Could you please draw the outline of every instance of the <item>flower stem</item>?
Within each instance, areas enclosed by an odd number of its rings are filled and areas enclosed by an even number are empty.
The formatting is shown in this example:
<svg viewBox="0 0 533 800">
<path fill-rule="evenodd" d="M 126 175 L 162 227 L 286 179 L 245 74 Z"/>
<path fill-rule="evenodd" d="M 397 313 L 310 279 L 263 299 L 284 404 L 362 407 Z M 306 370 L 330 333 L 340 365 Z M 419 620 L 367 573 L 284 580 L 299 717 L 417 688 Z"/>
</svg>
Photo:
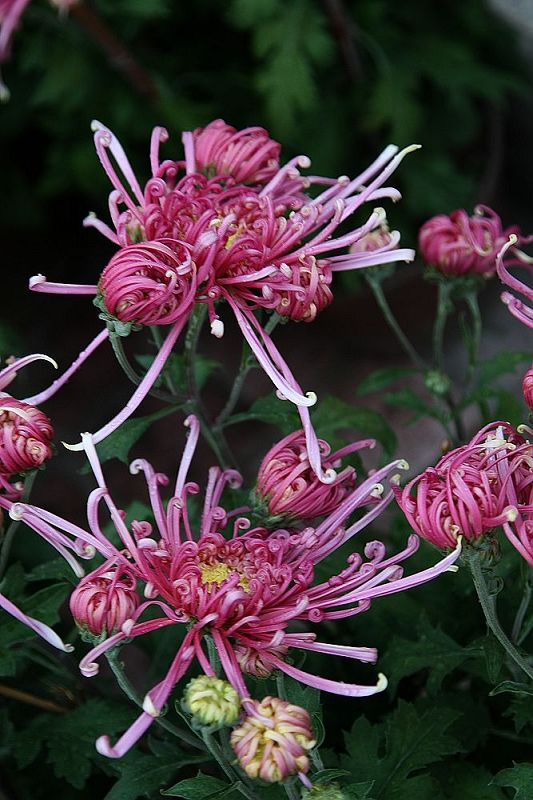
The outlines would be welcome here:
<svg viewBox="0 0 533 800">
<path fill-rule="evenodd" d="M 224 435 L 218 427 L 213 425 L 201 398 L 196 376 L 195 359 L 199 337 L 205 320 L 207 309 L 205 305 L 197 305 L 191 314 L 185 339 L 184 362 L 187 379 L 188 393 L 187 406 L 199 419 L 201 430 L 203 435 L 215 454 L 221 466 L 225 469 L 235 464 L 235 460 L 230 450 Z"/>
<path fill-rule="evenodd" d="M 233 412 L 238 401 L 245 381 L 250 371 L 258 366 L 258 363 L 247 344 L 243 342 L 240 365 L 229 396 L 225 405 L 215 421 L 215 427 L 218 431 L 223 428 L 226 421 Z M 273 313 L 265 326 L 265 332 L 270 335 L 282 318 L 277 313 Z"/>
<path fill-rule="evenodd" d="M 451 301 L 451 284 L 443 281 L 439 281 L 438 286 L 438 294 L 437 311 L 433 331 L 433 347 L 434 359 L 437 369 L 444 373 L 444 364 L 443 345 L 445 328 L 447 319 L 453 307 Z"/>
<path fill-rule="evenodd" d="M 106 658 L 120 688 L 128 698 L 132 702 L 142 709 L 142 700 L 123 671 L 122 665 L 118 658 L 119 654 L 118 647 L 110 652 L 106 653 Z M 195 749 L 203 749 L 197 738 L 178 728 L 174 725 L 161 717 L 155 717 L 154 722 Z"/>
<path fill-rule="evenodd" d="M 532 582 L 532 571 L 529 567 L 524 589 L 522 599 L 516 614 L 511 634 L 512 640 L 515 644 L 519 645 L 522 640 L 521 636 L 524 619 L 530 603 L 533 589 Z"/>
<path fill-rule="evenodd" d="M 374 276 L 366 275 L 366 279 L 383 314 L 389 326 L 398 340 L 404 351 L 415 367 L 421 369 L 425 369 L 425 364 L 423 360 L 419 355 L 400 326 L 390 307 L 381 285 L 381 281 Z"/>
<path fill-rule="evenodd" d="M 127 377 L 135 385 L 139 385 L 143 378 L 137 373 L 127 358 L 122 343 L 122 337 L 110 330 L 109 333 L 109 339 L 113 349 L 117 361 Z M 165 402 L 175 403 L 177 399 L 175 395 L 160 391 L 156 389 L 151 389 L 149 394 Z"/>
<path fill-rule="evenodd" d="M 213 734 L 204 729 L 201 734 L 206 747 L 218 764 L 220 768 L 229 780 L 236 790 L 250 800 L 260 800 L 259 796 L 240 779 L 235 771 L 225 758 L 221 748 Z"/>
<path fill-rule="evenodd" d="M 526 660 L 510 640 L 504 632 L 498 619 L 493 599 L 490 595 L 480 562 L 480 554 L 470 547 L 464 549 L 463 554 L 471 572 L 473 581 L 488 627 L 517 666 L 533 681 L 533 668 Z"/>
<path fill-rule="evenodd" d="M 0 581 L 3 576 L 6 569 L 10 551 L 13 543 L 16 532 L 20 524 L 20 520 L 12 520 L 9 525 L 2 542 L 0 553 Z M 38 470 L 34 470 L 29 474 L 24 483 L 24 487 L 20 502 L 27 502 L 37 475 Z"/>
</svg>

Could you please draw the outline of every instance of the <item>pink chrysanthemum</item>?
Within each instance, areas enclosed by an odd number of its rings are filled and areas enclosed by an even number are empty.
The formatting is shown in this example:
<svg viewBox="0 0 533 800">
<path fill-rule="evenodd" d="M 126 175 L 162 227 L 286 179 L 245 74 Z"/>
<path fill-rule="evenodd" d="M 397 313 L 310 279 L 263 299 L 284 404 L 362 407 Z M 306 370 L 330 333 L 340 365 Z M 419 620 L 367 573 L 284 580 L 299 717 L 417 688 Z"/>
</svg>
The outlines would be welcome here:
<svg viewBox="0 0 533 800">
<path fill-rule="evenodd" d="M 419 535 L 442 549 L 455 547 L 459 536 L 470 541 L 476 541 L 501 525 L 510 542 L 529 563 L 533 565 L 533 525 L 531 521 L 533 510 L 533 446 L 507 422 L 496 422 L 483 427 L 469 443 L 446 454 L 438 463 L 410 481 L 404 488 L 394 487 L 397 501 L 411 526 Z"/>
<path fill-rule="evenodd" d="M 336 476 L 331 483 L 322 483 L 313 471 L 308 458 L 304 430 L 299 430 L 285 437 L 274 445 L 265 456 L 259 468 L 255 492 L 260 504 L 264 505 L 266 513 L 273 517 L 283 518 L 287 520 L 308 520 L 333 511 L 355 487 L 355 471 L 353 467 L 347 467 L 340 472 L 336 473 L 344 456 L 366 447 L 374 447 L 374 439 L 357 442 L 331 454 L 331 449 L 327 442 L 319 440 L 323 469 L 332 471 Z"/>
<path fill-rule="evenodd" d="M 477 205 L 473 216 L 469 216 L 464 209 L 457 209 L 448 215 L 442 214 L 435 216 L 423 224 L 419 232 L 419 245 L 421 256 L 426 263 L 445 275 L 459 276 L 477 274 L 488 277 L 496 272 L 496 256 L 511 233 L 520 236 L 518 226 L 512 226 L 504 230 L 499 215 L 487 206 Z"/>
<path fill-rule="evenodd" d="M 378 656 L 374 648 L 336 645 L 316 641 L 316 634 L 303 628 L 305 624 L 345 618 L 369 609 L 371 599 L 421 584 L 446 570 L 459 556 L 459 548 L 432 568 L 404 578 L 401 565 L 418 547 L 418 538 L 412 535 L 404 551 L 388 557 L 382 542 L 371 542 L 365 546 L 365 559 L 353 552 L 345 569 L 321 584 L 314 581 L 314 566 L 374 520 L 392 498 L 392 490 L 384 491 L 380 482 L 405 463 L 398 461 L 388 464 L 359 485 L 334 511 L 315 527 L 307 527 L 300 531 L 252 529 L 241 508 L 227 513 L 219 504 L 225 484 L 239 484 L 239 474 L 211 467 L 198 536 L 194 536 L 187 510 L 187 495 L 197 493 L 200 487 L 187 481 L 187 471 L 200 433 L 197 419 L 188 417 L 190 431 L 172 496 L 165 508 L 158 489 L 169 481 L 143 460 L 135 460 L 130 471 L 145 473 L 156 527 L 145 521 L 133 521 L 129 529 L 107 489 L 91 435 L 83 434 L 84 446 L 98 483 L 88 502 L 89 532 L 47 511 L 29 504 L 15 503 L 10 512 L 55 545 L 86 555 L 95 550 L 104 557 L 103 571 L 119 570 L 144 583 L 145 600 L 117 632 L 91 650 L 81 661 L 80 670 L 88 677 L 98 672 L 97 658 L 122 642 L 163 627 L 186 624 L 188 629 L 166 675 L 145 697 L 142 714 L 113 747 L 105 735 L 96 742 L 99 752 L 111 757 L 120 757 L 141 737 L 161 710 L 176 684 L 195 658 L 206 675 L 214 674 L 201 642 L 207 633 L 213 638 L 226 677 L 243 699 L 249 697 L 241 666 L 244 647 L 249 664 L 252 652 L 265 653 L 269 665 L 311 686 L 350 697 L 371 695 L 384 689 L 387 681 L 381 676 L 376 685 L 362 686 L 319 677 L 289 664 L 282 655 L 293 648 L 320 652 L 373 663 Z M 104 535 L 99 520 L 99 506 L 105 502 L 122 543 L 118 548 Z M 355 522 L 347 522 L 353 511 L 369 506 Z M 289 624 L 298 620 L 299 632 L 288 632 Z M 145 622 L 140 618 L 148 608 L 153 613 Z"/>
<path fill-rule="evenodd" d="M 118 427 L 138 406 L 153 385 L 196 304 L 207 305 L 213 335 L 223 337 L 224 325 L 219 316 L 220 301 L 225 301 L 234 314 L 244 337 L 281 396 L 297 405 L 303 425 L 311 467 L 321 480 L 327 479 L 320 463 L 319 445 L 307 409 L 317 401 L 314 392 L 304 393 L 268 333 L 262 328 L 254 312 L 262 308 L 299 321 L 311 322 L 332 299 L 332 273 L 402 260 L 413 260 L 413 250 L 399 249 L 397 233 L 372 252 L 350 251 L 352 246 L 384 223 L 385 211 L 376 207 L 361 226 L 338 230 L 365 203 L 400 198 L 399 191 L 384 184 L 413 146 L 400 151 L 391 145 L 367 169 L 353 180 L 302 176 L 300 170 L 310 162 L 302 155 L 279 168 L 279 146 L 261 129 L 253 128 L 237 131 L 218 119 L 204 129 L 183 133 L 185 160 L 160 160 L 159 147 L 169 136 L 163 128 L 154 128 L 151 141 L 150 160 L 152 176 L 142 188 L 117 138 L 100 123 L 94 123 L 96 152 L 114 188 L 108 199 L 113 229 L 91 214 L 85 221 L 110 239 L 120 249 L 103 272 L 98 284 L 78 285 L 49 283 L 43 275 L 32 278 L 30 288 L 43 292 L 96 295 L 106 314 L 133 325 L 170 323 L 172 327 L 150 370 L 123 411 L 93 436 L 97 443 Z M 310 185 L 322 186 L 316 198 L 306 191 Z M 106 337 L 105 331 L 87 349 L 93 351 Z"/>
<path fill-rule="evenodd" d="M 523 377 L 522 386 L 524 400 L 529 409 L 533 411 L 533 364 L 527 371 Z"/>
<path fill-rule="evenodd" d="M 132 617 L 141 601 L 136 591 L 136 581 L 129 571 L 121 571 L 120 566 L 114 569 L 98 568 L 83 578 L 71 594 L 69 604 L 72 615 L 77 625 L 94 636 L 111 635 L 119 631 L 125 622 Z"/>
<path fill-rule="evenodd" d="M 497 259 L 497 272 L 501 281 L 512 289 L 525 297 L 528 302 L 533 304 L 533 287 L 525 283 L 510 273 L 509 268 L 517 266 L 525 270 L 529 277 L 533 279 L 533 259 L 520 250 L 515 246 L 522 241 L 530 242 L 533 238 L 521 239 L 515 235 L 511 235 L 498 254 Z M 502 301 L 506 304 L 511 314 L 528 327 L 533 329 L 533 308 L 508 292 L 503 292 L 501 296 Z M 508 253 L 513 253 L 512 257 L 508 258 Z"/>
<path fill-rule="evenodd" d="M 239 765 L 250 778 L 259 779 L 270 783 L 283 781 L 292 775 L 298 775 L 308 785 L 305 775 L 310 767 L 308 752 L 317 744 L 313 734 L 310 715 L 305 709 L 275 697 L 267 696 L 261 701 L 251 700 L 246 703 L 246 716 L 242 721 L 231 733 L 231 744 L 237 756 Z"/>
<path fill-rule="evenodd" d="M 193 131 L 195 171 L 211 176 L 229 175 L 238 183 L 265 184 L 272 178 L 279 169 L 280 144 L 270 138 L 267 131 L 259 127 L 249 128 L 239 131 L 226 123 L 220 118 L 208 124 L 205 128 L 199 128 Z"/>
</svg>

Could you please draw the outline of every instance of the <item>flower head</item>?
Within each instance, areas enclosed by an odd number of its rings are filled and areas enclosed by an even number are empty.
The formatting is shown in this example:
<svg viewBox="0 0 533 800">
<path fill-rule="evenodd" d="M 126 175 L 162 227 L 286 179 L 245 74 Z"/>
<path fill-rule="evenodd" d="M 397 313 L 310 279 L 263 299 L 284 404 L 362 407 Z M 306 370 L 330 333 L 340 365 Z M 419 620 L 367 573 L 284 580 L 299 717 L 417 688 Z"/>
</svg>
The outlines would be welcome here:
<svg viewBox="0 0 533 800">
<path fill-rule="evenodd" d="M 0 478 L 4 484 L 14 475 L 19 475 L 42 466 L 44 462 L 52 457 L 53 453 L 51 445 L 54 432 L 51 422 L 47 416 L 39 409 L 2 392 L 0 396 Z"/>
<path fill-rule="evenodd" d="M 185 706 L 194 718 L 203 725 L 231 725 L 237 720 L 240 711 L 241 699 L 235 689 L 228 682 L 213 676 L 203 675 L 192 679 L 188 684 L 184 693 L 184 702 Z"/>
<path fill-rule="evenodd" d="M 259 468 L 255 493 L 260 503 L 266 507 L 265 512 L 272 517 L 289 520 L 308 520 L 328 513 L 338 506 L 355 487 L 355 471 L 353 467 L 347 467 L 339 473 L 334 472 L 340 466 L 342 457 L 366 446 L 373 447 L 375 443 L 372 439 L 358 442 L 333 454 L 327 442 L 319 440 L 323 469 L 332 471 L 336 476 L 331 483 L 322 483 L 313 471 L 308 458 L 304 430 L 299 430 L 285 437 L 274 445 L 265 456 Z"/>
<path fill-rule="evenodd" d="M 507 422 L 489 424 L 476 434 L 469 443 L 446 454 L 438 463 L 410 481 L 403 489 L 394 487 L 396 498 L 411 526 L 419 535 L 441 548 L 455 547 L 459 536 L 473 543 L 501 525 L 507 537 L 526 560 L 533 564 L 533 526 L 530 520 L 533 497 L 533 446 Z"/>
<path fill-rule="evenodd" d="M 386 679 L 381 675 L 375 685 L 365 686 L 322 678 L 294 666 L 284 656 L 293 648 L 331 654 L 373 663 L 378 655 L 373 648 L 321 643 L 305 626 L 327 620 L 342 619 L 367 610 L 372 599 L 418 585 L 445 571 L 459 555 L 459 548 L 434 567 L 405 578 L 401 564 L 417 549 L 417 536 L 410 537 L 405 550 L 390 556 L 381 542 L 368 542 L 363 556 L 353 553 L 342 572 L 321 583 L 314 580 L 314 566 L 364 528 L 393 498 L 379 482 L 406 463 L 397 460 L 380 469 L 354 489 L 333 512 L 315 526 L 298 531 L 252 528 L 242 509 L 227 511 L 219 505 L 225 484 L 240 485 L 238 473 L 210 468 L 199 531 L 194 534 L 187 510 L 187 495 L 197 493 L 200 487 L 187 481 L 187 471 L 199 434 L 199 424 L 195 417 L 188 417 L 190 432 L 171 498 L 165 507 L 159 489 L 170 482 L 143 460 L 133 461 L 131 471 L 146 476 L 156 526 L 139 519 L 128 527 L 107 488 L 90 433 L 83 436 L 84 446 L 98 483 L 88 502 L 89 532 L 45 510 L 29 504 L 15 503 L 10 511 L 46 539 L 85 554 L 96 551 L 105 559 L 101 572 L 123 571 L 144 584 L 145 599 L 122 625 L 122 629 L 98 644 L 81 662 L 80 668 L 87 677 L 98 673 L 97 657 L 121 642 L 167 626 L 187 624 L 187 630 L 165 677 L 146 694 L 142 715 L 113 747 L 106 736 L 97 740 L 100 753 L 118 758 L 138 740 L 161 709 L 195 657 L 206 675 L 215 675 L 203 650 L 203 636 L 208 633 L 212 637 L 225 675 L 242 699 L 250 696 L 243 676 L 243 648 L 248 648 L 244 663 L 251 663 L 253 652 L 271 666 L 310 686 L 352 697 L 372 695 L 385 689 Z M 98 513 L 101 502 L 106 504 L 122 544 L 118 548 L 102 531 Z M 298 631 L 289 632 L 289 624 L 299 621 Z M 354 522 L 348 519 L 357 508 L 361 514 Z M 149 607 L 153 611 L 149 619 L 140 619 Z"/>
<path fill-rule="evenodd" d="M 523 394 L 524 400 L 529 409 L 533 411 L 533 366 L 531 366 L 526 372 L 523 378 L 522 385 Z"/>
<path fill-rule="evenodd" d="M 279 146 L 260 127 L 238 131 L 219 119 L 204 128 L 183 134 L 185 160 L 160 159 L 160 145 L 169 138 L 165 128 L 154 128 L 150 149 L 151 176 L 143 186 L 137 179 L 123 149 L 113 133 L 98 122 L 93 123 L 96 151 L 113 187 L 109 200 L 112 228 L 91 214 L 86 221 L 119 247 L 96 284 L 78 285 L 49 283 L 44 276 L 33 276 L 29 286 L 39 292 L 97 295 L 107 324 L 122 334 L 140 325 L 168 324 L 172 326 L 154 362 L 125 408 L 93 436 L 97 443 L 117 428 L 140 404 L 157 379 L 195 305 L 206 305 L 213 335 L 221 339 L 225 327 L 219 315 L 223 303 L 233 312 L 244 337 L 281 397 L 298 405 L 311 468 L 323 482 L 334 479 L 321 468 L 319 443 L 311 424 L 308 408 L 316 402 L 316 394 L 302 390 L 269 334 L 261 325 L 255 311 L 260 308 L 297 321 L 311 322 L 332 300 L 332 276 L 336 272 L 414 258 L 413 250 L 399 248 L 399 234 L 394 233 L 370 252 L 351 247 L 367 235 L 382 229 L 386 214 L 380 206 L 373 207 L 363 224 L 350 226 L 347 221 L 366 203 L 400 199 L 399 192 L 385 183 L 413 146 L 400 151 L 391 145 L 357 178 L 304 177 L 301 171 L 311 163 L 305 156 L 298 156 L 283 166 L 279 166 Z M 307 192 L 312 183 L 320 187 L 316 197 Z"/>
<path fill-rule="evenodd" d="M 457 209 L 448 215 L 440 214 L 430 219 L 421 226 L 419 233 L 419 246 L 421 255 L 425 262 L 445 275 L 458 276 L 477 274 L 489 277 L 496 271 L 496 257 L 500 249 L 511 233 L 520 234 L 517 226 L 512 226 L 504 230 L 499 215 L 487 206 L 480 205 L 475 208 L 473 216 L 469 216 L 464 209 Z"/>
<path fill-rule="evenodd" d="M 194 150 L 192 156 L 195 162 L 195 171 L 205 173 L 208 177 L 221 176 L 230 176 L 238 183 L 265 184 L 272 178 L 279 169 L 279 158 L 281 146 L 270 138 L 267 131 L 259 127 L 246 128 L 240 131 L 227 124 L 220 118 L 208 124 L 205 128 L 198 128 L 193 133 Z"/>
<path fill-rule="evenodd" d="M 136 580 L 128 571 L 122 571 L 120 567 L 115 569 L 99 568 L 83 578 L 73 591 L 69 601 L 71 613 L 78 627 L 96 637 L 109 636 L 119 631 L 127 620 L 131 618 L 141 601 L 136 591 Z"/>
<path fill-rule="evenodd" d="M 267 696 L 261 702 L 250 700 L 246 703 L 246 716 L 240 725 L 233 730 L 231 736 L 231 744 L 237 756 L 239 764 L 248 776 L 254 779 L 259 778 L 269 783 L 283 781 L 292 775 L 307 773 L 310 765 L 308 753 L 317 744 L 312 732 L 310 716 L 306 710 L 276 697 Z"/>
</svg>

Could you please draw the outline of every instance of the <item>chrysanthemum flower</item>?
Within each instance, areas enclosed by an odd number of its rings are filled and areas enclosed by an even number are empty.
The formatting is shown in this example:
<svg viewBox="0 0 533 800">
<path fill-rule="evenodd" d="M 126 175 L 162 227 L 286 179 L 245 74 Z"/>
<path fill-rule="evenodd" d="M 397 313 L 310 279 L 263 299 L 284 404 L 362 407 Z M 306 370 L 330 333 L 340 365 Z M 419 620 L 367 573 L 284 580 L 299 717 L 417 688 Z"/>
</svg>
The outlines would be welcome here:
<svg viewBox="0 0 533 800">
<path fill-rule="evenodd" d="M 413 529 L 422 537 L 443 549 L 455 547 L 459 536 L 472 543 L 501 526 L 509 540 L 525 559 L 533 565 L 533 526 L 531 522 L 533 509 L 533 446 L 507 422 L 496 422 L 483 427 L 469 443 L 446 454 L 438 463 L 410 481 L 404 488 L 393 487 L 397 501 Z"/>
<path fill-rule="evenodd" d="M 504 230 L 500 218 L 496 212 L 484 205 L 478 205 L 474 210 L 474 215 L 470 217 L 464 209 L 457 209 L 448 215 L 440 214 L 430 219 L 421 226 L 419 233 L 419 245 L 421 256 L 426 263 L 445 275 L 459 276 L 477 274 L 487 277 L 496 272 L 496 257 L 502 246 L 512 233 L 520 237 L 518 226 L 512 226 Z"/>
<path fill-rule="evenodd" d="M 533 277 L 533 259 L 520 250 L 516 246 L 520 241 L 516 235 L 511 235 L 498 254 L 497 261 L 497 272 L 501 281 L 515 291 L 524 296 L 529 303 L 533 303 L 533 287 L 525 283 L 516 277 L 509 271 L 510 267 L 519 267 L 526 271 L 527 275 L 531 278 Z M 506 304 L 511 314 L 528 327 L 533 328 L 533 308 L 508 292 L 503 292 L 501 296 L 502 301 Z M 513 257 L 509 258 L 507 253 L 512 253 Z M 529 237 L 526 241 L 530 242 L 533 237 Z"/>
<path fill-rule="evenodd" d="M 250 778 L 259 779 L 270 783 L 283 781 L 292 775 L 299 775 L 304 781 L 310 765 L 308 753 L 317 743 L 313 735 L 310 715 L 305 709 L 276 697 L 266 696 L 261 702 L 250 700 L 246 702 L 246 715 L 243 721 L 232 731 L 230 740 L 237 757 L 239 765 Z"/>
<path fill-rule="evenodd" d="M 264 506 L 264 513 L 281 521 L 309 520 L 328 513 L 335 509 L 355 487 L 355 468 L 347 467 L 340 472 L 334 472 L 340 467 L 342 458 L 352 452 L 375 445 L 374 440 L 365 440 L 354 443 L 332 454 L 329 444 L 323 440 L 318 439 L 324 471 L 331 470 L 336 476 L 331 483 L 322 483 L 313 471 L 308 457 L 304 431 L 300 430 L 285 437 L 275 444 L 265 456 L 259 468 L 255 490 L 255 494 L 260 506 Z"/>
<path fill-rule="evenodd" d="M 522 386 L 524 400 L 529 409 L 533 411 L 533 364 L 527 371 L 523 377 Z"/>
<path fill-rule="evenodd" d="M 136 581 L 130 572 L 121 570 L 120 566 L 109 569 L 105 567 L 98 568 L 83 578 L 72 593 L 69 602 L 71 614 L 79 628 L 95 637 L 108 636 L 120 631 L 124 623 L 131 618 L 141 601 L 136 591 Z"/>
<path fill-rule="evenodd" d="M 418 538 L 412 535 L 404 551 L 390 556 L 381 542 L 371 542 L 364 548 L 365 558 L 353 552 L 344 570 L 322 583 L 314 583 L 314 566 L 374 520 L 393 497 L 379 482 L 406 464 L 398 460 L 380 469 L 354 489 L 336 509 L 316 526 L 297 531 L 252 528 L 240 509 L 227 512 L 219 504 L 225 484 L 240 484 L 238 472 L 211 467 L 198 534 L 193 533 L 187 509 L 187 495 L 197 493 L 200 487 L 187 481 L 187 471 L 200 433 L 197 418 L 188 417 L 190 432 L 172 495 L 165 509 L 159 487 L 169 485 L 168 477 L 157 473 L 144 459 L 132 462 L 131 471 L 145 473 L 156 527 L 146 521 L 134 521 L 129 528 L 107 489 L 91 434 L 83 434 L 84 447 L 98 484 L 88 499 L 89 532 L 48 511 L 29 504 L 15 503 L 10 512 L 56 546 L 60 544 L 88 556 L 94 550 L 105 558 L 103 570 L 123 570 L 144 584 L 145 599 L 119 631 L 92 649 L 81 661 L 80 668 L 87 677 L 98 673 L 98 657 L 125 641 L 166 626 L 187 624 L 187 631 L 165 677 L 145 695 L 142 715 L 113 746 L 105 735 L 96 742 L 100 753 L 119 758 L 140 738 L 159 714 L 176 684 L 195 658 L 206 675 L 215 675 L 201 644 L 205 633 L 211 635 L 227 679 L 243 699 L 249 696 L 235 647 L 266 655 L 270 666 L 313 687 L 347 696 L 367 696 L 383 690 L 387 683 L 383 676 L 371 687 L 339 682 L 309 673 L 291 664 L 288 657 L 292 648 L 375 662 L 377 654 L 374 648 L 338 645 L 318 642 L 313 632 L 303 630 L 303 624 L 346 618 L 367 610 L 372 599 L 418 585 L 445 571 L 459 556 L 459 548 L 431 569 L 403 578 L 401 565 L 418 547 Z M 118 547 L 104 535 L 99 519 L 100 503 L 106 504 L 122 544 Z M 148 608 L 161 614 L 143 621 L 141 617 Z M 369 505 L 355 521 L 348 522 L 352 513 Z M 293 621 L 299 621 L 298 633 L 287 630 Z"/>
<path fill-rule="evenodd" d="M 323 481 L 329 480 L 321 466 L 318 442 L 310 421 L 308 408 L 317 401 L 314 392 L 304 393 L 268 333 L 261 327 L 254 310 L 263 308 L 298 321 L 311 322 L 332 300 L 332 273 L 414 258 L 412 249 L 398 249 L 398 234 L 370 253 L 351 251 L 350 247 L 383 224 L 386 215 L 382 208 L 374 208 L 364 223 L 339 234 L 339 227 L 366 203 L 401 198 L 398 190 L 384 185 L 406 154 L 416 148 L 387 147 L 368 169 L 352 180 L 302 176 L 300 170 L 310 164 L 302 155 L 279 167 L 279 146 L 260 128 L 237 131 L 218 119 L 205 128 L 183 134 L 185 161 L 161 160 L 158 147 L 169 137 L 163 128 L 154 128 L 149 151 L 152 176 L 142 188 L 117 138 L 100 123 L 94 123 L 96 152 L 114 188 L 108 199 L 113 228 L 91 215 L 84 222 L 106 236 L 119 248 L 95 285 L 56 284 L 36 275 L 29 284 L 34 291 L 94 295 L 106 321 L 120 331 L 143 325 L 172 325 L 152 366 L 124 409 L 93 436 L 98 443 L 130 416 L 153 386 L 192 311 L 198 304 L 207 306 L 212 334 L 221 339 L 225 328 L 219 316 L 220 300 L 229 306 L 255 356 L 276 387 L 279 396 L 298 405 L 312 469 Z M 314 198 L 306 191 L 313 185 L 322 187 Z M 106 335 L 89 345 L 94 349 Z"/>
</svg>

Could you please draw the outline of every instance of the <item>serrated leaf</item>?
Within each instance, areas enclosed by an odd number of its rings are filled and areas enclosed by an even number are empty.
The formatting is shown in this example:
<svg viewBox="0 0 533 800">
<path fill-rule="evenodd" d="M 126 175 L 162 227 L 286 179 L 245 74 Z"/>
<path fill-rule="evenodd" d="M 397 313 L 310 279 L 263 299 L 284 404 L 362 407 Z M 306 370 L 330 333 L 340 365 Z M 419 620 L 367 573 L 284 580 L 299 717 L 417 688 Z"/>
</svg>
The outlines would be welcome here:
<svg viewBox="0 0 533 800">
<path fill-rule="evenodd" d="M 319 712 L 321 707 L 320 694 L 319 690 L 309 686 L 305 686 L 297 681 L 287 676 L 283 676 L 283 683 L 286 699 L 291 703 L 304 708 L 311 714 Z"/>
<path fill-rule="evenodd" d="M 26 574 L 26 580 L 29 582 L 49 580 L 58 580 L 65 581 L 65 579 L 72 580 L 73 576 L 72 570 L 64 559 L 58 558 L 36 565 L 31 571 Z"/>
<path fill-rule="evenodd" d="M 179 407 L 167 407 L 147 416 L 130 419 L 123 423 L 116 431 L 111 434 L 103 441 L 95 446 L 101 463 L 108 461 L 115 458 L 126 464 L 130 463 L 129 453 L 132 447 L 138 440 L 150 427 L 155 422 L 175 412 Z M 79 471 L 83 474 L 87 474 L 90 470 L 89 466 L 85 466 Z"/>
<path fill-rule="evenodd" d="M 496 786 L 507 787 L 512 787 L 515 791 L 514 800 L 530 800 L 533 796 L 533 763 L 522 763 L 515 764 L 513 768 L 506 769 L 501 771 L 494 777 L 493 782 Z"/>
<path fill-rule="evenodd" d="M 185 363 L 183 355 L 172 353 L 167 360 L 166 364 L 154 385 L 156 387 L 164 386 L 166 376 L 170 379 L 174 387 L 178 390 L 182 389 L 187 386 L 187 376 Z M 194 370 L 196 383 L 199 390 L 203 388 L 208 379 L 216 369 L 221 369 L 221 363 L 197 353 L 194 362 Z M 150 355 L 143 354 L 134 356 L 137 363 L 147 371 L 155 358 Z"/>
<path fill-rule="evenodd" d="M 493 776 L 488 770 L 483 767 L 463 761 L 453 763 L 453 769 L 447 764 L 439 765 L 436 770 L 436 774 L 443 789 L 447 800 L 494 800 L 505 800 L 502 790 L 491 784 Z"/>
<path fill-rule="evenodd" d="M 467 650 L 463 648 L 441 630 L 430 623 L 424 615 L 417 625 L 415 640 L 409 640 L 394 636 L 381 661 L 381 667 L 389 679 L 390 692 L 395 693 L 399 681 L 403 678 L 424 669 L 428 669 L 427 689 L 433 695 L 440 690 L 443 678 L 473 655 Z"/>
<path fill-rule="evenodd" d="M 359 383 L 356 394 L 361 395 L 379 391 L 392 383 L 408 374 L 418 373 L 421 371 L 414 368 L 392 367 L 378 369 L 374 371 Z"/>
<path fill-rule="evenodd" d="M 207 800 L 212 797 L 214 799 L 219 797 L 228 796 L 227 794 L 221 794 L 232 790 L 232 786 L 226 782 L 214 777 L 206 775 L 199 771 L 195 778 L 187 779 L 181 781 L 165 791 L 162 792 L 163 795 L 180 797 L 186 800 Z M 106 797 L 105 800 L 118 800 L 118 798 L 114 798 Z M 235 790 L 235 796 L 243 796 Z M 130 800 L 125 796 L 123 800 Z"/>
<path fill-rule="evenodd" d="M 155 755 L 143 755 L 136 753 L 135 757 L 121 766 L 121 776 L 110 791 L 106 795 L 104 800 L 135 800 L 139 797 L 154 793 L 173 779 L 178 771 L 186 765 L 201 763 L 209 760 L 209 755 L 185 755 L 174 746 L 174 752 L 163 755 L 159 753 Z M 172 790 L 167 790 L 161 794 L 169 794 Z"/>
<path fill-rule="evenodd" d="M 375 799 L 369 795 L 374 785 L 374 781 L 366 781 L 364 782 L 352 783 L 342 787 L 343 795 L 349 800 L 373 800 Z"/>
<path fill-rule="evenodd" d="M 11 751 L 13 747 L 15 738 L 13 725 L 9 717 L 8 709 L 3 707 L 0 711 L 0 760 L 6 757 Z"/>
<path fill-rule="evenodd" d="M 526 725 L 533 726 L 533 696 L 522 694 L 512 697 L 509 707 L 503 714 L 508 717 L 513 717 L 516 731 L 520 733 Z"/>
<path fill-rule="evenodd" d="M 492 696 L 503 693 L 511 693 L 521 695 L 526 695 L 533 696 L 533 690 L 529 684 L 520 683 L 512 681 L 503 681 L 491 690 L 490 696 Z"/>
<path fill-rule="evenodd" d="M 374 410 L 366 407 L 353 405 L 333 396 L 326 396 L 318 402 L 312 411 L 312 421 L 318 435 L 331 443 L 335 442 L 335 434 L 339 431 L 345 429 L 352 429 L 366 436 L 376 439 L 382 445 L 386 458 L 393 454 L 396 448 L 396 437 L 393 431 L 383 416 Z"/>
</svg>

